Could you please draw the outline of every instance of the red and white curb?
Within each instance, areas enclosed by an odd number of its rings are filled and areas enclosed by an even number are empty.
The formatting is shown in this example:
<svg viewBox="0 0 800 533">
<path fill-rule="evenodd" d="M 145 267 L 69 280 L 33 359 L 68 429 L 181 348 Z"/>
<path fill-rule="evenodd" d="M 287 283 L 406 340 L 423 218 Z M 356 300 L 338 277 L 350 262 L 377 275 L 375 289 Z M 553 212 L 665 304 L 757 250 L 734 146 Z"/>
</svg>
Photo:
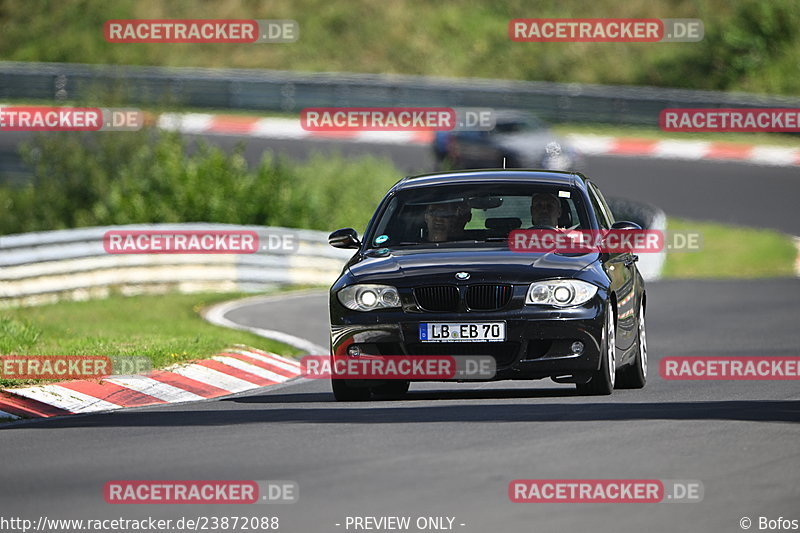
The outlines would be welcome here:
<svg viewBox="0 0 800 533">
<path fill-rule="evenodd" d="M 736 143 L 670 140 L 659 140 L 571 134 L 566 136 L 583 153 L 593 155 L 606 155 L 637 156 L 667 159 L 692 160 L 717 160 L 746 162 L 756 164 L 778 166 L 793 166 L 800 165 L 800 148 L 752 145 Z"/>
<path fill-rule="evenodd" d="M 800 166 L 800 148 L 735 143 L 673 140 L 660 140 L 577 134 L 567 134 L 566 138 L 579 150 L 588 155 L 607 155 L 649 157 L 662 159 L 731 161 L 774 166 Z M 273 118 L 193 113 L 185 114 L 167 113 L 159 116 L 157 124 L 160 128 L 190 134 L 240 135 L 253 137 L 283 139 L 324 139 L 347 140 L 355 142 L 397 145 L 414 144 L 426 145 L 433 141 L 434 133 L 429 131 L 413 132 L 374 131 L 370 132 L 315 132 L 304 130 L 297 118 Z"/>
<path fill-rule="evenodd" d="M 185 364 L 179 364 L 144 375 L 114 376 L 99 380 L 80 380 L 10 389 L 4 389 L 0 395 L 0 418 L 33 418 L 118 410 L 124 408 L 196 401 L 214 398 L 281 383 L 300 376 L 300 362 L 274 354 L 247 347 L 234 347 L 210 358 Z"/>
<path fill-rule="evenodd" d="M 434 138 L 434 132 L 428 131 L 344 131 L 316 132 L 303 129 L 299 120 L 294 118 L 268 118 L 228 115 L 201 114 L 197 113 L 183 114 L 166 113 L 159 116 L 157 124 L 162 129 L 189 134 L 202 134 L 237 135 L 253 137 L 283 139 L 307 139 L 311 138 L 354 141 L 361 143 L 394 144 L 430 144 Z"/>
</svg>

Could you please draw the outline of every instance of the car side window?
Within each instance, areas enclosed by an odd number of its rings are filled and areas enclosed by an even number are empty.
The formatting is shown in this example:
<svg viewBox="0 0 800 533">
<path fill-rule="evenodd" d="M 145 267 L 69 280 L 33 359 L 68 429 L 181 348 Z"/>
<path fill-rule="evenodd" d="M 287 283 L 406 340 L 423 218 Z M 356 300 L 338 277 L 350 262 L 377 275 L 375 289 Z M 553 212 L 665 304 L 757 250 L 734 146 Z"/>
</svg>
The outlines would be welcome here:
<svg viewBox="0 0 800 533">
<path fill-rule="evenodd" d="M 589 196 L 599 224 L 601 229 L 609 230 L 614 220 L 609 220 L 608 215 L 607 207 L 599 194 L 599 192 L 595 186 L 590 183 L 588 188 L 589 192 Z"/>
<path fill-rule="evenodd" d="M 602 193 L 595 185 L 590 183 L 594 190 L 601 205 L 604 209 L 604 211 L 608 220 L 611 225 L 616 221 L 612 211 L 611 210 Z"/>
</svg>

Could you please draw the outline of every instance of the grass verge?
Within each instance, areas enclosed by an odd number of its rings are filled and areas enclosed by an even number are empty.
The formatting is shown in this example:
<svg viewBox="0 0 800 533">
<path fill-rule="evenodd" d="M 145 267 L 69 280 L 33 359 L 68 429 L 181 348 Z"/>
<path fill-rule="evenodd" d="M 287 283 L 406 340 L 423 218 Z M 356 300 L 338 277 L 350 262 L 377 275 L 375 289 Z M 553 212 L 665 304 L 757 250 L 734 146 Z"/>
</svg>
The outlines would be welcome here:
<svg viewBox="0 0 800 533">
<path fill-rule="evenodd" d="M 773 230 L 742 227 L 706 222 L 701 222 L 676 218 L 668 218 L 668 230 L 689 231 L 699 232 L 702 236 L 702 249 L 695 252 L 676 252 L 668 254 L 662 274 L 663 278 L 675 279 L 706 278 L 740 278 L 745 279 L 794 276 L 794 264 L 797 252 L 791 236 Z"/>
<path fill-rule="evenodd" d="M 167 366 L 173 363 L 211 356 L 234 344 L 244 344 L 283 355 L 298 355 L 299 351 L 284 344 L 249 333 L 216 326 L 204 321 L 199 313 L 201 309 L 212 304 L 245 296 L 237 293 L 220 294 L 188 294 L 146 295 L 129 297 L 113 296 L 107 299 L 78 302 L 65 302 L 37 307 L 11 309 L 0 311 L 0 353 L 22 355 L 76 355 L 149 356 L 154 368 Z M 0 379 L 0 387 L 19 386 L 34 381 Z"/>
</svg>

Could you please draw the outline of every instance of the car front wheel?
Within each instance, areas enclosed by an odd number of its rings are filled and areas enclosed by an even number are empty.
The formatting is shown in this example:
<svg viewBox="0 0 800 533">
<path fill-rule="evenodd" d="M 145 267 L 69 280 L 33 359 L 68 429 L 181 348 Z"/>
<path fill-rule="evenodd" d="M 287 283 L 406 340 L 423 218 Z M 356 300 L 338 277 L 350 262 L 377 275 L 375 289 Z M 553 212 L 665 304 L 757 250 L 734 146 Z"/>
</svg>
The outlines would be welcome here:
<svg viewBox="0 0 800 533">
<path fill-rule="evenodd" d="M 647 369 L 648 361 L 644 305 L 640 303 L 638 318 L 637 345 L 637 353 L 633 363 L 622 370 L 619 375 L 618 384 L 620 388 L 636 389 L 643 388 L 646 383 Z"/>
<path fill-rule="evenodd" d="M 602 334 L 601 351 L 601 361 L 600 368 L 593 373 L 589 382 L 576 384 L 577 390 L 579 394 L 591 395 L 610 395 L 613 391 L 616 379 L 616 332 L 614 315 L 612 306 L 608 304 L 606 314 L 606 319 Z"/>
</svg>

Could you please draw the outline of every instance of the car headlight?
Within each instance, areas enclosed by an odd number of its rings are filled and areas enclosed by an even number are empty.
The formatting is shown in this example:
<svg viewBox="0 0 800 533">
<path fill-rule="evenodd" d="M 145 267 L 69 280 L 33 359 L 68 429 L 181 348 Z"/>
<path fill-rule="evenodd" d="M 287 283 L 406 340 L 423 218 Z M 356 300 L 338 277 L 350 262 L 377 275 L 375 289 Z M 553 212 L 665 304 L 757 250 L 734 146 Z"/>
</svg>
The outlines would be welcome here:
<svg viewBox="0 0 800 533">
<path fill-rule="evenodd" d="M 338 292 L 337 296 L 342 305 L 352 310 L 359 311 L 368 311 L 380 309 L 400 307 L 400 299 L 399 294 L 396 288 L 391 286 L 371 284 L 357 284 L 343 289 Z"/>
<path fill-rule="evenodd" d="M 528 305 L 550 305 L 562 307 L 575 306 L 583 304 L 590 300 L 597 292 L 597 286 L 591 284 L 580 280 L 550 280 L 532 283 L 528 291 L 525 303 Z"/>
</svg>

